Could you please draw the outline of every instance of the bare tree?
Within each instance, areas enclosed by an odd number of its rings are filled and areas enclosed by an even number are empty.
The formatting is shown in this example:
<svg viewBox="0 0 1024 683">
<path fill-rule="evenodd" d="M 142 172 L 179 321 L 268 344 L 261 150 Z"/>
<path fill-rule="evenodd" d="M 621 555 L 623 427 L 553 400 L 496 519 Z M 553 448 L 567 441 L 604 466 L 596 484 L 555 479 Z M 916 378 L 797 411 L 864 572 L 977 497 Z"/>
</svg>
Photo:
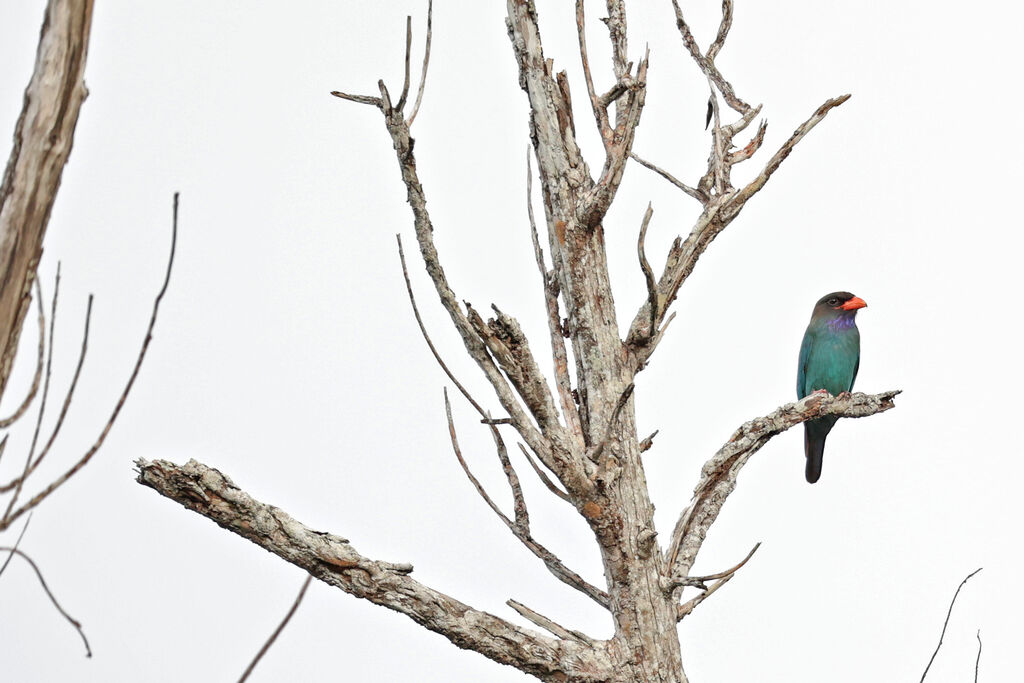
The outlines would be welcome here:
<svg viewBox="0 0 1024 683">
<path fill-rule="evenodd" d="M 453 375 L 428 336 L 409 288 L 410 299 L 427 343 L 449 378 L 478 412 L 491 435 L 515 503 L 511 515 L 501 510 L 467 468 L 448 406 L 449 426 L 455 455 L 487 505 L 556 578 L 608 609 L 615 635 L 604 641 L 561 626 L 528 606 L 509 600 L 510 607 L 551 635 L 527 629 L 472 607 L 412 579 L 412 565 L 377 561 L 361 555 L 342 537 L 309 529 L 283 511 L 252 498 L 221 473 L 198 462 L 138 461 L 138 481 L 302 568 L 325 583 L 404 614 L 456 644 L 547 681 L 685 681 L 676 624 L 733 577 L 742 564 L 707 577 L 689 574 L 705 539 L 748 460 L 776 434 L 817 416 L 866 417 L 892 408 L 897 391 L 833 396 L 816 394 L 741 425 L 705 463 L 689 504 L 683 507 L 673 531 L 659 542 L 641 456 L 654 439 L 637 435 L 633 396 L 636 377 L 647 365 L 672 320 L 671 305 L 704 251 L 764 186 L 797 144 L 849 95 L 828 99 L 804 121 L 748 182 L 734 184 L 732 168 L 754 157 L 766 139 L 763 121 L 746 142 L 735 142 L 762 110 L 743 101 L 715 64 L 732 24 L 733 2 L 724 0 L 719 31 L 706 50 L 699 47 L 677 2 L 672 1 L 681 41 L 709 83 L 711 144 L 706 173 L 691 185 L 635 155 L 632 148 L 647 93 L 648 54 L 629 56 L 625 0 L 606 1 L 612 68 L 603 87 L 596 86 L 587 51 L 584 0 L 576 1 L 576 21 L 586 93 L 605 152 L 595 175 L 577 143 L 568 76 L 544 56 L 536 9 L 530 0 L 507 0 L 507 29 L 530 110 L 530 135 L 540 181 L 550 262 L 546 261 L 531 211 L 531 226 L 548 321 L 553 387 L 516 319 L 496 307 L 487 321 L 470 303 L 462 304 L 446 278 L 434 241 L 424 186 L 418 174 L 410 128 L 420 105 L 428 61 L 425 55 L 418 95 L 410 109 L 410 23 L 407 27 L 404 81 L 397 101 L 381 80 L 378 94 L 332 93 L 340 98 L 377 108 L 390 135 L 411 208 L 419 252 L 437 295 L 472 358 L 490 384 L 503 413 L 494 417 Z M 657 277 L 646 256 L 645 237 L 653 212 L 649 207 L 638 230 L 637 255 L 649 292 L 622 340 L 606 260 L 605 219 L 631 158 L 664 177 L 701 205 L 689 234 L 674 240 Z M 510 429 L 526 460 L 552 493 L 572 505 L 594 532 L 604 570 L 604 586 L 589 584 L 534 537 L 519 478 L 509 454 Z M 685 588 L 697 588 L 697 596 L 683 601 Z"/>
</svg>

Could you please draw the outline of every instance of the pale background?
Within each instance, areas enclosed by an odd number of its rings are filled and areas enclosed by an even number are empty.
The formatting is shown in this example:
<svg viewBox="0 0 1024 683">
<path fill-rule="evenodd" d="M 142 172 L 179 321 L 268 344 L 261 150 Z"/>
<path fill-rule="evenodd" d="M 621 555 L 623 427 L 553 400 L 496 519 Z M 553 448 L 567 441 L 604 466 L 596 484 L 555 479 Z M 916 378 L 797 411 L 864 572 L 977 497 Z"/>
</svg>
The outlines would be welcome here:
<svg viewBox="0 0 1024 683">
<path fill-rule="evenodd" d="M 347 536 L 368 557 L 415 564 L 415 577 L 481 609 L 519 620 L 503 602 L 511 596 L 571 627 L 606 638 L 612 623 L 591 601 L 554 580 L 482 504 L 451 455 L 440 395 L 446 381 L 418 335 L 401 279 L 393 235 L 400 231 L 412 247 L 411 217 L 388 136 L 377 110 L 331 98 L 330 89 L 374 95 L 380 76 L 399 92 L 405 14 L 413 14 L 417 54 L 421 53 L 425 2 L 99 2 L 85 77 L 90 90 L 49 230 L 41 274 L 48 297 L 57 260 L 64 265 L 52 396 L 61 397 L 73 370 L 87 293 L 96 293 L 89 353 L 75 406 L 40 484 L 91 445 L 130 370 L 166 263 L 172 191 L 182 191 L 178 260 L 148 359 L 121 418 L 96 460 L 37 510 L 23 542 L 70 613 L 82 621 L 96 653 L 92 661 L 19 559 L 0 580 L 0 638 L 4 681 L 234 681 L 293 600 L 303 572 L 133 482 L 134 458 L 199 459 L 313 527 Z M 748 102 L 763 102 L 770 124 L 763 157 L 735 172 L 743 180 L 826 98 L 850 91 L 855 96 L 818 126 L 700 262 L 675 305 L 679 315 L 636 391 L 640 431 L 662 430 L 645 462 L 663 540 L 688 499 L 701 464 L 743 422 L 793 399 L 797 347 L 811 307 L 824 292 L 847 288 L 870 302 L 858 318 L 864 344 L 858 390 L 904 389 L 896 411 L 842 424 L 831 434 L 820 484 L 805 484 L 800 430 L 782 434 L 751 460 L 694 570 L 722 571 L 761 540 L 764 546 L 736 578 L 682 623 L 685 667 L 692 681 L 917 681 L 931 653 L 954 588 L 970 570 L 986 568 L 964 588 L 930 682 L 972 680 L 978 628 L 984 641 L 980 681 L 1009 681 L 1019 677 L 1022 603 L 1020 531 L 1020 255 L 1024 242 L 1015 209 L 1020 185 L 1019 84 L 1021 10 L 1002 3 L 739 1 L 733 31 L 717 63 Z M 527 109 L 503 22 L 504 3 L 437 1 L 427 93 L 413 132 L 442 260 L 458 295 L 485 311 L 492 301 L 520 319 L 538 351 L 546 347 L 542 301 L 528 236 L 524 198 Z M 525 676 L 449 644 L 406 618 L 314 583 L 298 613 L 251 680 L 520 681 Z M 693 183 L 708 157 L 704 118 L 707 87 L 679 41 L 668 0 L 631 3 L 630 57 L 651 45 L 650 87 L 636 151 Z M 606 227 L 621 327 L 645 297 L 634 244 L 644 206 L 655 203 L 647 250 L 658 272 L 672 237 L 689 232 L 698 204 L 646 170 L 632 164 Z M 44 2 L 6 0 L 0 7 L 0 131 L 12 131 L 31 69 Z M 591 581 L 602 582 L 597 551 L 584 522 L 543 490 L 519 459 L 537 536 Z M 601 162 L 580 74 L 570 2 L 538 2 L 547 55 L 572 76 L 577 128 L 592 168 Z M 411 269 L 426 321 L 452 367 L 492 409 L 496 406 L 438 307 L 419 261 Z M 454 410 L 467 457 L 501 504 L 510 505 L 487 435 L 461 399 Z M 589 3 L 590 47 L 599 91 L 611 84 L 601 3 Z M 717 27 L 719 2 L 691 0 L 683 6 L 705 48 Z M 9 412 L 29 382 L 36 336 L 32 325 L 2 412 Z M 1 473 L 8 478 L 31 438 L 27 424 L 12 435 Z"/>
</svg>

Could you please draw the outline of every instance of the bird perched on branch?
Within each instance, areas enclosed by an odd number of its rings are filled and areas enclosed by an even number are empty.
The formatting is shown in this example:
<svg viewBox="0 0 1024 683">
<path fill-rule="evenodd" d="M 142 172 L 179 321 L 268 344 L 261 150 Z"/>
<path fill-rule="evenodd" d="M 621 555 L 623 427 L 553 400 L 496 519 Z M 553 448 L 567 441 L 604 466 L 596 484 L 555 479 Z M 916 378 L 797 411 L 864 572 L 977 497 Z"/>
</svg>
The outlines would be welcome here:
<svg viewBox="0 0 1024 683">
<path fill-rule="evenodd" d="M 833 395 L 851 391 L 859 368 L 860 352 L 860 336 L 855 320 L 857 310 L 868 306 L 864 300 L 848 292 L 841 291 L 827 294 L 816 303 L 800 349 L 797 382 L 797 396 L 801 399 L 817 391 L 826 391 Z M 805 422 L 806 479 L 810 483 L 814 483 L 820 478 L 825 440 L 838 418 L 834 416 L 824 416 Z"/>
</svg>

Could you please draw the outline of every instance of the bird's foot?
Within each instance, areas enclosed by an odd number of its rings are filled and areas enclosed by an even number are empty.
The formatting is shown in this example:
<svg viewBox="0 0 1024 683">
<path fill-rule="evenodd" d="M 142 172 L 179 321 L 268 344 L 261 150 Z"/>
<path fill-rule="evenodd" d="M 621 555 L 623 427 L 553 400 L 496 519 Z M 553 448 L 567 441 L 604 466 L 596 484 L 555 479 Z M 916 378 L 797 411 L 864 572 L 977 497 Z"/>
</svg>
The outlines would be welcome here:
<svg viewBox="0 0 1024 683">
<path fill-rule="evenodd" d="M 817 389 L 812 392 L 813 395 L 822 394 L 826 395 L 830 395 L 830 394 L 826 389 L 820 388 L 822 389 Z"/>
<path fill-rule="evenodd" d="M 839 393 L 836 397 L 836 398 L 841 399 L 849 399 L 852 395 L 850 391 L 844 391 Z"/>
</svg>

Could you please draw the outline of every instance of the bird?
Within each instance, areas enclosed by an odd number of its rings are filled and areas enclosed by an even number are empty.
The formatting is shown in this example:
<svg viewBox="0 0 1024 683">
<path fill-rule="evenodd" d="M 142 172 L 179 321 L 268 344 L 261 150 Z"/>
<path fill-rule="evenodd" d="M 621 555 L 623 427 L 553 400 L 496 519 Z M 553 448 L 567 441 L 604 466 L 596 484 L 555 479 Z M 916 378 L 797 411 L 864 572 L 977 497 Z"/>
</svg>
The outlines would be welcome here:
<svg viewBox="0 0 1024 683">
<path fill-rule="evenodd" d="M 824 390 L 833 395 L 851 391 L 858 372 L 860 359 L 860 335 L 855 320 L 857 311 L 868 306 L 864 300 L 845 290 L 824 295 L 815 305 L 800 348 L 797 378 L 797 397 L 801 399 L 815 392 Z M 825 440 L 838 418 L 830 415 L 813 419 L 804 423 L 805 431 L 806 481 L 813 484 L 818 481 L 821 472 Z"/>
</svg>

